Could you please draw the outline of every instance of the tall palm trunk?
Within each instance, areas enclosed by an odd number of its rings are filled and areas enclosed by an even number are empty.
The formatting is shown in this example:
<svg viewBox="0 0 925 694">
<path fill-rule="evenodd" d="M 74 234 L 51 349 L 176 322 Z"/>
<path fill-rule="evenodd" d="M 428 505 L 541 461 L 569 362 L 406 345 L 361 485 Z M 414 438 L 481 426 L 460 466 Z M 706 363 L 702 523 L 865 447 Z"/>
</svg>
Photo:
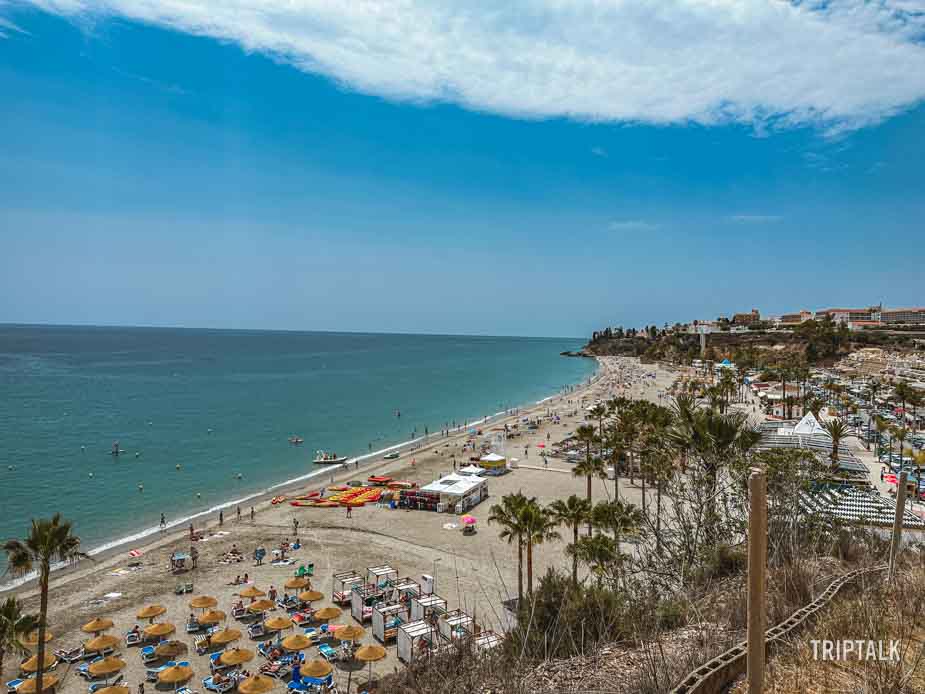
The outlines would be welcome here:
<svg viewBox="0 0 925 694">
<path fill-rule="evenodd" d="M 523 543 L 522 536 L 518 534 L 517 542 L 518 544 L 518 605 L 522 604 L 524 593 L 524 582 L 523 578 L 524 570 L 524 562 Z"/>
<path fill-rule="evenodd" d="M 656 550 L 657 554 L 661 554 L 661 539 L 660 535 L 661 523 L 661 507 L 662 483 L 660 479 L 656 483 Z"/>
<path fill-rule="evenodd" d="M 40 569 L 40 619 L 38 627 L 37 661 L 36 682 L 36 690 L 37 694 L 41 694 L 44 690 L 43 683 L 44 673 L 46 620 L 48 608 L 48 598 L 50 566 L 48 562 L 42 562 Z"/>
<path fill-rule="evenodd" d="M 586 479 L 587 479 L 587 500 L 590 506 L 592 498 L 592 478 L 589 474 Z M 587 530 L 588 528 L 588 537 L 592 536 L 592 523 L 590 513 L 588 516 Z"/>
<path fill-rule="evenodd" d="M 533 593 L 533 542 L 528 539 L 527 546 L 527 583 L 528 597 L 532 599 Z"/>
<path fill-rule="evenodd" d="M 578 560 L 577 551 L 573 551 L 572 555 L 572 576 L 573 584 L 577 587 L 578 583 L 577 578 L 577 574 Z M 577 550 L 579 538 L 579 525 L 577 522 L 573 527 L 573 549 Z"/>
</svg>

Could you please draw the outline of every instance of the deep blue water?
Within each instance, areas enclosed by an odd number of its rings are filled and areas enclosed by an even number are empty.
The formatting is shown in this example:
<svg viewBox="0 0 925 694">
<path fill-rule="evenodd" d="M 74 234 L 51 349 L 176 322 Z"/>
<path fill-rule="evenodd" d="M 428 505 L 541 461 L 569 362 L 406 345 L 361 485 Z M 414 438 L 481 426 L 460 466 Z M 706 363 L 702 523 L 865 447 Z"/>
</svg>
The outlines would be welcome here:
<svg viewBox="0 0 925 694">
<path fill-rule="evenodd" d="M 414 431 L 439 430 L 444 422 L 476 418 L 551 395 L 564 385 L 578 383 L 593 374 L 593 361 L 560 357 L 559 351 L 581 347 L 581 339 L 557 339 L 91 327 L 0 326 L 0 539 L 24 534 L 31 518 L 59 511 L 72 520 L 87 549 L 156 526 L 162 512 L 171 522 L 312 471 L 314 450 L 321 448 L 355 456 L 409 439 Z M 291 446 L 286 439 L 294 433 L 306 439 L 301 447 Z M 127 453 L 115 458 L 109 452 L 116 439 Z"/>
</svg>

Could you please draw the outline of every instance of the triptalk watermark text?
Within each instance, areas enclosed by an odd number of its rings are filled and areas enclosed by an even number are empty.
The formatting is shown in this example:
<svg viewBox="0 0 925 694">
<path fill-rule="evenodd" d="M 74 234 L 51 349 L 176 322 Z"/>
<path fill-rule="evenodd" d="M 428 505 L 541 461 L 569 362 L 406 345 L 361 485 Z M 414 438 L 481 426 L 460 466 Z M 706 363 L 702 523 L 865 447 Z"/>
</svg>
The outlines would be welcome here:
<svg viewBox="0 0 925 694">
<path fill-rule="evenodd" d="M 810 640 L 814 659 L 826 661 L 845 661 L 849 660 L 866 661 L 878 660 L 883 661 L 900 661 L 900 640 L 817 640 Z"/>
</svg>

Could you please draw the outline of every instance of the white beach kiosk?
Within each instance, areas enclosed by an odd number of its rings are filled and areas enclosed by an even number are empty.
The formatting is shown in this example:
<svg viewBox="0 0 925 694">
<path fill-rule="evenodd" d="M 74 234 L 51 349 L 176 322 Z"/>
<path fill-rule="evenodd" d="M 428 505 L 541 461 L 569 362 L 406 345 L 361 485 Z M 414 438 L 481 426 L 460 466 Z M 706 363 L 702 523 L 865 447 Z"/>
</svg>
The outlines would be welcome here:
<svg viewBox="0 0 925 694">
<path fill-rule="evenodd" d="M 487 481 L 481 477 L 468 475 L 460 475 L 453 473 L 445 476 L 421 488 L 421 492 L 439 493 L 439 500 L 436 511 L 460 514 L 473 507 L 488 497 Z"/>
<path fill-rule="evenodd" d="M 490 452 L 479 459 L 478 466 L 485 470 L 485 474 L 492 475 L 499 475 L 504 474 L 507 470 L 507 461 L 505 457 L 494 452 Z"/>
</svg>

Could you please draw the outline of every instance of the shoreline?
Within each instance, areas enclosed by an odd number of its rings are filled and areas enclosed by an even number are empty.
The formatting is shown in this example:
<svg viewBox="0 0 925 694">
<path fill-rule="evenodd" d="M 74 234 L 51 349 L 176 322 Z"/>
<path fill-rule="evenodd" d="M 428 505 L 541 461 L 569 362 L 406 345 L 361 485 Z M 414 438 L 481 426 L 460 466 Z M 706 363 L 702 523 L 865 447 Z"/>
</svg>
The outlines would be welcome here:
<svg viewBox="0 0 925 694">
<path fill-rule="evenodd" d="M 145 554 L 152 550 L 181 540 L 187 536 L 188 523 L 214 515 L 219 512 L 245 503 L 254 507 L 256 517 L 268 510 L 267 503 L 275 497 L 301 490 L 313 480 L 330 473 L 330 483 L 349 481 L 351 464 L 361 464 L 371 459 L 380 458 L 374 462 L 368 463 L 363 467 L 365 475 L 381 472 L 391 464 L 403 464 L 407 461 L 402 457 L 391 460 L 380 459 L 384 454 L 397 451 L 402 454 L 427 451 L 442 443 L 453 441 L 468 435 L 468 428 L 499 423 L 518 416 L 523 411 L 540 406 L 562 395 L 562 387 L 573 387 L 572 395 L 579 397 L 599 381 L 603 373 L 600 360 L 591 356 L 595 363 L 595 370 L 590 376 L 575 384 L 565 384 L 555 393 L 533 402 L 523 404 L 471 421 L 445 437 L 433 434 L 390 445 L 379 450 L 352 457 L 345 463 L 323 467 L 303 475 L 276 483 L 259 491 L 215 505 L 207 509 L 169 522 L 162 532 L 159 527 L 149 527 L 126 536 L 105 542 L 86 551 L 93 560 L 71 565 L 60 565 L 52 568 L 52 575 L 59 585 L 101 568 L 105 568 L 122 559 L 122 551 L 129 545 Z M 27 598 L 35 594 L 37 577 L 30 575 L 0 584 L 0 598 L 18 592 L 20 598 Z M 219 526 L 215 518 L 196 529 L 214 532 Z M 352 472 L 360 472 L 356 466 Z M 225 519 L 230 523 L 233 517 Z"/>
</svg>

